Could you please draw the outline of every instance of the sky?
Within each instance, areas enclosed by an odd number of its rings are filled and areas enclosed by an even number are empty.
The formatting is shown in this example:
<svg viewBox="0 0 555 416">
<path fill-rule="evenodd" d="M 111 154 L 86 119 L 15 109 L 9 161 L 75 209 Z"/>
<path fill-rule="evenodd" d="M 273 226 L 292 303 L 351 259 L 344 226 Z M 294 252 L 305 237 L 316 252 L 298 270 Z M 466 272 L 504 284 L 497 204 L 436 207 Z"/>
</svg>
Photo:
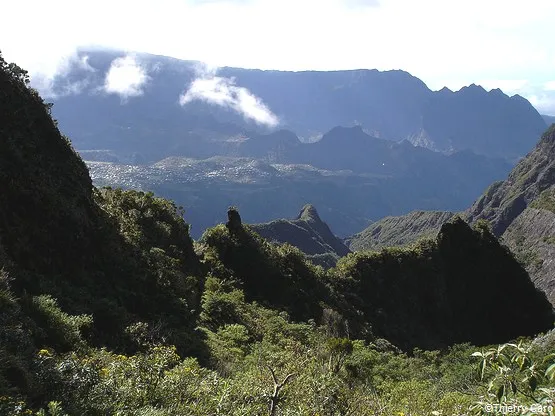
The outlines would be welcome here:
<svg viewBox="0 0 555 416">
<path fill-rule="evenodd" d="M 507 95 L 519 94 L 527 98 L 542 113 L 555 116 L 555 0 L 198 0 L 26 0 L 23 4 L 12 1 L 2 5 L 2 23 L 0 27 L 0 50 L 6 60 L 15 62 L 29 71 L 32 79 L 50 78 L 61 70 L 78 47 L 99 46 L 204 61 L 214 68 L 221 66 L 289 70 L 380 69 L 403 69 L 420 78 L 433 90 L 446 86 L 455 91 L 474 82 L 488 89 L 501 88 Z M 132 61 L 119 61 L 111 81 L 117 90 L 117 79 L 132 69 Z M 137 86 L 145 81 L 139 72 L 134 94 L 141 94 Z M 253 104 L 249 100 L 257 98 L 245 96 L 245 105 Z M 220 88 L 219 79 L 213 80 L 215 88 Z"/>
</svg>

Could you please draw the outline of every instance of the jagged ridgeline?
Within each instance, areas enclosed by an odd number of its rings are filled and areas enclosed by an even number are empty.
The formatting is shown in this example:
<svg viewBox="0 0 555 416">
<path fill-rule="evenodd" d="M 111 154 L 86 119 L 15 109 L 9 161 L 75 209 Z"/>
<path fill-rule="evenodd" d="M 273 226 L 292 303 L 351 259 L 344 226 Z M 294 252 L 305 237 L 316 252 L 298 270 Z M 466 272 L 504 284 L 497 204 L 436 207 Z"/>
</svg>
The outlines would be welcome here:
<svg viewBox="0 0 555 416">
<path fill-rule="evenodd" d="M 298 404 L 304 406 L 300 414 L 332 414 L 322 407 L 321 396 L 339 395 L 334 410 L 350 403 L 368 391 L 366 381 L 356 376 L 374 368 L 353 361 L 348 371 L 344 359 L 356 349 L 359 354 L 380 354 L 366 345 L 382 336 L 409 352 L 413 347 L 438 348 L 466 341 L 481 344 L 501 342 L 551 329 L 554 314 L 544 295 L 536 290 L 522 267 L 481 222 L 473 230 L 459 218 L 444 225 L 435 240 L 425 240 L 414 247 L 348 255 L 329 271 L 309 263 L 303 253 L 290 245 L 273 245 L 242 223 L 238 211 L 229 209 L 228 223 L 207 230 L 199 242 L 193 243 L 181 211 L 171 202 L 143 192 L 93 188 L 85 165 L 51 119 L 49 108 L 28 84 L 27 74 L 15 65 L 9 65 L 0 58 L 0 329 L 0 409 L 43 408 L 49 401 L 60 400 L 65 412 L 72 415 L 93 414 L 241 414 L 264 414 L 270 397 L 273 408 Z M 287 394 L 298 394 L 288 402 L 277 391 L 271 398 L 260 386 L 264 379 L 258 362 L 272 363 L 271 373 L 276 391 L 293 378 L 274 374 L 292 369 L 298 376 Z M 314 224 L 315 212 L 306 208 L 299 219 Z M 315 381 L 330 379 L 342 385 L 341 390 Z M 56 403 L 50 403 L 50 415 L 63 414 Z M 364 400 L 374 404 L 374 396 L 365 395 Z"/>
</svg>

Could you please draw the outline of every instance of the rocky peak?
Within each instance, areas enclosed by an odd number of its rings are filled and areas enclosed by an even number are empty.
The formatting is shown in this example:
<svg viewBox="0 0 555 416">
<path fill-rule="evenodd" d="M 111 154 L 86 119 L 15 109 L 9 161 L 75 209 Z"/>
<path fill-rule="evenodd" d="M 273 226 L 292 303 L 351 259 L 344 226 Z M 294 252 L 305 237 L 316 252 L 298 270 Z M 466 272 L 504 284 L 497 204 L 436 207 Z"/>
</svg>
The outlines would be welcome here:
<svg viewBox="0 0 555 416">
<path fill-rule="evenodd" d="M 297 218 L 299 220 L 301 220 L 309 222 L 322 222 L 322 221 L 316 209 L 313 205 L 309 204 L 306 204 L 301 210 Z"/>
<path fill-rule="evenodd" d="M 238 211 L 235 207 L 230 207 L 227 213 L 228 217 L 228 221 L 226 224 L 227 227 L 231 233 L 235 233 L 240 230 L 242 229 L 242 221 L 240 215 Z"/>
</svg>

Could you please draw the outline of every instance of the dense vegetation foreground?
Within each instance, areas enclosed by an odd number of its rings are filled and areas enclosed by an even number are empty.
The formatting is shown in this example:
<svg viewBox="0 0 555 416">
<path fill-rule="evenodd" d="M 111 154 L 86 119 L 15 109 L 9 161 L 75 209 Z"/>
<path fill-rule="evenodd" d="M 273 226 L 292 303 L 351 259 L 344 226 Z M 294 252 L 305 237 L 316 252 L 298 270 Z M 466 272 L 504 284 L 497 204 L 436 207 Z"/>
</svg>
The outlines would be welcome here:
<svg viewBox="0 0 555 416">
<path fill-rule="evenodd" d="M 309 262 L 299 250 L 289 245 L 273 246 L 242 223 L 238 212 L 230 208 L 227 224 L 208 229 L 197 243 L 192 241 L 180 210 L 173 203 L 141 192 L 93 188 L 86 166 L 58 130 L 46 104 L 29 86 L 26 72 L 0 59 L 0 415 L 432 415 L 495 414 L 502 406 L 518 405 L 522 414 L 549 414 L 555 391 L 553 312 L 544 294 L 535 289 L 524 269 L 481 221 L 473 229 L 458 217 L 443 226 L 436 238 L 421 241 L 410 248 L 350 254 L 328 271 Z"/>
</svg>

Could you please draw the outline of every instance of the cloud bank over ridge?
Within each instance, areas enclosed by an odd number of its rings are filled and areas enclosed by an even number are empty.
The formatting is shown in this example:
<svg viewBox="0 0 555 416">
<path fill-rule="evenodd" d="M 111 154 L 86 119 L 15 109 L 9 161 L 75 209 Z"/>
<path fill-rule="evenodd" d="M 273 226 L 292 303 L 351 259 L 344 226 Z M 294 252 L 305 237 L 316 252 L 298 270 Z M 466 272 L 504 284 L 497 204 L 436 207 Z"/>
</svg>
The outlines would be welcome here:
<svg viewBox="0 0 555 416">
<path fill-rule="evenodd" d="M 253 121 L 258 124 L 270 127 L 276 127 L 279 123 L 279 119 L 264 103 L 261 99 L 253 94 L 246 88 L 237 86 L 234 79 L 220 77 L 216 75 L 216 69 L 206 69 L 198 71 L 201 74 L 194 80 L 186 91 L 180 96 L 179 101 L 180 105 L 185 106 L 191 102 L 197 100 L 231 109 L 241 115 L 247 120 Z"/>
<path fill-rule="evenodd" d="M 282 70 L 403 69 L 423 80 L 433 90 L 446 86 L 453 90 L 483 80 L 526 80 L 533 87 L 522 91 L 526 99 L 536 97 L 540 111 L 555 114 L 555 92 L 543 85 L 552 81 L 555 70 L 555 45 L 552 41 L 555 16 L 555 1 L 551 0 L 468 0 L 464 2 L 448 2 L 444 0 L 229 0 L 120 0 L 83 0 L 78 6 L 69 0 L 28 0 L 25 4 L 30 13 L 22 13 L 20 3 L 8 2 L 2 7 L 1 46 L 5 59 L 17 63 L 30 72 L 32 79 L 48 78 L 63 66 L 63 61 L 79 47 L 97 46 L 120 50 L 143 52 L 214 63 L 220 66 Z M 48 32 L 37 36 L 46 21 Z"/>
<path fill-rule="evenodd" d="M 131 97 L 137 97 L 143 95 L 144 91 L 143 88 L 150 79 L 148 74 L 146 68 L 139 64 L 136 58 L 132 55 L 117 58 L 113 60 L 106 75 L 103 89 L 106 93 L 119 95 L 124 102 Z"/>
</svg>

